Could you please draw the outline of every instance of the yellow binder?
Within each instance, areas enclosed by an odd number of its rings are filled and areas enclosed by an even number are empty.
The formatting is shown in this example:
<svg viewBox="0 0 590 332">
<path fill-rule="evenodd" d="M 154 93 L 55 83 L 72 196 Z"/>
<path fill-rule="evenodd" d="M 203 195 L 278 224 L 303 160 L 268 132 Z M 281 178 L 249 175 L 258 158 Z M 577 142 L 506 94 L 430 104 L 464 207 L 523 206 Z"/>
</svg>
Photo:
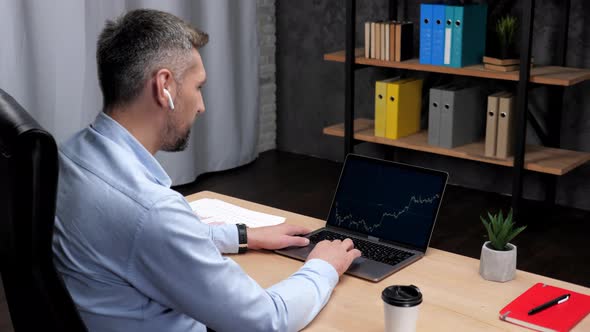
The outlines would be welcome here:
<svg viewBox="0 0 590 332">
<path fill-rule="evenodd" d="M 422 91 L 423 80 L 410 78 L 387 83 L 386 128 L 385 137 L 392 139 L 396 139 L 416 133 L 420 130 L 420 122 Z"/>
<path fill-rule="evenodd" d="M 375 136 L 385 137 L 386 119 L 387 105 L 386 107 L 387 89 L 387 84 L 395 81 L 399 79 L 399 75 L 398 77 L 391 78 L 384 80 L 376 81 L 375 88 Z"/>
</svg>

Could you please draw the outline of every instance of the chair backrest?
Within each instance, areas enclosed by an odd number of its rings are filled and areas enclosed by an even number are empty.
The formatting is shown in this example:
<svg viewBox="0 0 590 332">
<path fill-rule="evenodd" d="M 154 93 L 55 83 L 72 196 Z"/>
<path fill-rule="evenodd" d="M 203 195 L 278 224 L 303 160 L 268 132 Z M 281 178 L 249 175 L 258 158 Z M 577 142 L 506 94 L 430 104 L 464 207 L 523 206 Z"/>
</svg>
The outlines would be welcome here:
<svg viewBox="0 0 590 332">
<path fill-rule="evenodd" d="M 75 306 L 64 284 L 53 263 L 52 240 L 55 212 L 58 171 L 57 149 L 55 141 L 10 95 L 0 89 L 0 237 L 0 270 L 13 327 L 16 332 L 37 330 L 50 331 L 87 331 Z"/>
</svg>

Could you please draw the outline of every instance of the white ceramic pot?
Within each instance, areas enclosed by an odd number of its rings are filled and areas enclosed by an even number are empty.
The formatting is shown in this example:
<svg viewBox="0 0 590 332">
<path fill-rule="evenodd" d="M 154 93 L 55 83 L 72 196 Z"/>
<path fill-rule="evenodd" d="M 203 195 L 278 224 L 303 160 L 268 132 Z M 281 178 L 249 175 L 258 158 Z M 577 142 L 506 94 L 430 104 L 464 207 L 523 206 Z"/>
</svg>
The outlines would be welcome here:
<svg viewBox="0 0 590 332">
<path fill-rule="evenodd" d="M 514 279 L 516 270 L 517 247 L 509 243 L 507 245 L 510 249 L 506 251 L 500 251 L 489 248 L 490 241 L 486 241 L 482 247 L 479 272 L 482 277 L 487 280 L 499 282 L 505 282 Z"/>
</svg>

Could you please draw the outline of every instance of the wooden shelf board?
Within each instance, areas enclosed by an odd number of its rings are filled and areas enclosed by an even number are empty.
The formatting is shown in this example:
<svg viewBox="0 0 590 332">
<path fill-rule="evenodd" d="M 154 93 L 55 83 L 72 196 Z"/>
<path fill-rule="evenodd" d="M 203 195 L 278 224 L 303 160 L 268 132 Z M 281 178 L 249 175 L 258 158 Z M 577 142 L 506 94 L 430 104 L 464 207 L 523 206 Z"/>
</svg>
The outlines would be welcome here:
<svg viewBox="0 0 590 332">
<path fill-rule="evenodd" d="M 483 64 L 481 64 L 457 68 L 442 66 L 420 64 L 418 59 L 412 59 L 400 62 L 387 61 L 365 58 L 363 49 L 359 48 L 355 50 L 355 63 L 364 65 L 432 72 L 494 79 L 515 81 L 519 81 L 519 71 L 507 72 L 500 72 L 484 69 Z M 590 70 L 570 67 L 548 66 L 536 66 L 531 70 L 530 77 L 530 82 L 549 85 L 567 86 L 571 86 L 590 79 Z M 345 51 L 339 51 L 323 55 L 325 61 L 345 62 Z"/>
<path fill-rule="evenodd" d="M 422 131 L 416 134 L 394 140 L 381 137 L 374 136 L 374 121 L 369 119 L 361 119 L 355 119 L 354 126 L 355 131 L 354 138 L 361 141 L 370 142 L 437 154 L 487 163 L 511 167 L 513 166 L 513 159 L 497 159 L 484 156 L 484 142 L 473 143 L 451 149 L 442 148 L 437 146 L 428 145 L 427 140 L 427 131 Z M 590 160 L 590 153 L 582 152 L 531 145 L 527 145 L 526 150 L 524 168 L 528 170 L 555 175 L 563 175 Z M 344 137 L 344 125 L 341 123 L 323 129 L 324 134 L 333 136 Z"/>
</svg>

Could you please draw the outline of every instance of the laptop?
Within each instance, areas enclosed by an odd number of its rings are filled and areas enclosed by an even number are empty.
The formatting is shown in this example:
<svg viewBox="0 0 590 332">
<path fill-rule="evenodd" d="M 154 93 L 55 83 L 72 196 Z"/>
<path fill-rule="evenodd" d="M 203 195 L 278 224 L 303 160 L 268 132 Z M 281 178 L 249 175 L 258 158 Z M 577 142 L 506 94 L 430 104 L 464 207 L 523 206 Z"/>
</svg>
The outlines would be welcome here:
<svg viewBox="0 0 590 332">
<path fill-rule="evenodd" d="M 346 273 L 357 277 L 377 282 L 425 256 L 429 244 L 448 178 L 448 173 L 439 171 L 357 155 L 350 154 L 346 157 L 325 227 L 306 235 L 310 240 L 310 245 L 303 247 L 290 247 L 274 251 L 282 255 L 304 261 L 315 244 L 325 239 L 329 240 L 351 238 L 363 255 L 354 261 Z"/>
</svg>

